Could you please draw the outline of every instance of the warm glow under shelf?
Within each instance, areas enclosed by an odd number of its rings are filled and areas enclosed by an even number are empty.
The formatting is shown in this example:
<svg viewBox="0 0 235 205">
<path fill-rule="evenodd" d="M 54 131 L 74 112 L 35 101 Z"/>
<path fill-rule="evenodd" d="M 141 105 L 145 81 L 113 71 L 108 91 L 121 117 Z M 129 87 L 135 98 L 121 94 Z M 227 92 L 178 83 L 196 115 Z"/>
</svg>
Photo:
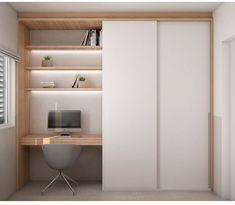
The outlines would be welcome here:
<svg viewBox="0 0 235 205">
<path fill-rule="evenodd" d="M 92 66 L 88 67 L 86 66 L 72 67 L 66 66 L 68 67 L 28 67 L 25 69 L 30 70 L 102 70 L 102 67 L 96 66 Z"/>
<path fill-rule="evenodd" d="M 100 88 L 27 88 L 27 91 L 102 91 L 102 89 Z"/>
<path fill-rule="evenodd" d="M 27 44 L 26 49 L 35 50 L 102 50 L 102 46 L 89 46 L 73 45 L 28 45 Z"/>
</svg>

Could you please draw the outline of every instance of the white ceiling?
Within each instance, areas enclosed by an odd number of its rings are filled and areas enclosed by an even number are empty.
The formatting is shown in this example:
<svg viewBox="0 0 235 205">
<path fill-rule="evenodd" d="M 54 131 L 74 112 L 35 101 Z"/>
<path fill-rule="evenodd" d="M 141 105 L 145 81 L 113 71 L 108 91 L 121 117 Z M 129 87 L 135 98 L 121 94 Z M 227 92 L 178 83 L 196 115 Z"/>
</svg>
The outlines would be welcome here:
<svg viewBox="0 0 235 205">
<path fill-rule="evenodd" d="M 147 3 L 123 2 L 119 3 L 97 2 L 92 3 L 92 2 L 52 2 L 22 2 L 13 2 L 9 4 L 11 4 L 14 9 L 20 12 L 205 12 L 212 11 L 221 3 L 215 2 L 209 2 L 179 3 L 173 2 L 175 3 L 165 3 L 159 2 Z"/>
</svg>

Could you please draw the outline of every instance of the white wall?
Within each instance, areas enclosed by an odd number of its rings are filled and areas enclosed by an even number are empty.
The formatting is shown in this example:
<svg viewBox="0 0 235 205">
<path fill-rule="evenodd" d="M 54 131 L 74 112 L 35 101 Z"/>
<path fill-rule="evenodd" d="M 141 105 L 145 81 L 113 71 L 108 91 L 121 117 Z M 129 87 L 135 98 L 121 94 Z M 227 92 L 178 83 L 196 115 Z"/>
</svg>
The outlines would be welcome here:
<svg viewBox="0 0 235 205">
<path fill-rule="evenodd" d="M 230 122 L 229 115 L 229 101 L 230 97 L 229 88 L 229 81 L 230 77 L 229 72 L 229 68 L 226 64 L 227 53 L 226 49 L 226 41 L 234 37 L 235 35 L 235 28 L 234 24 L 235 18 L 235 3 L 223 3 L 213 12 L 214 20 L 214 47 L 215 89 L 215 168 L 215 192 L 224 198 L 228 198 L 235 199 L 235 190 L 230 190 L 230 157 L 235 151 L 235 145 L 231 144 L 231 152 L 230 149 L 230 139 L 229 126 Z"/>
<path fill-rule="evenodd" d="M 16 12 L 9 4 L 5 3 L 0 3 L 0 42 L 0 46 L 10 51 L 16 52 L 17 48 L 17 16 Z"/>
<path fill-rule="evenodd" d="M 235 151 L 233 150 L 235 145 L 235 137 L 234 139 L 235 133 L 235 126 L 234 128 L 235 120 L 235 40 L 233 39 L 234 40 L 230 42 L 229 51 L 229 58 L 230 56 L 229 62 L 230 70 L 229 68 L 230 78 L 230 102 L 230 196 L 232 200 L 235 200 L 235 156 Z"/>
<path fill-rule="evenodd" d="M 6 200 L 16 189 L 16 155 L 15 132 L 15 128 L 0 130 L 0 200 Z M 17 51 L 17 15 L 15 11 L 6 3 L 0 3 L 0 46 L 8 50 L 15 52 Z"/>
</svg>

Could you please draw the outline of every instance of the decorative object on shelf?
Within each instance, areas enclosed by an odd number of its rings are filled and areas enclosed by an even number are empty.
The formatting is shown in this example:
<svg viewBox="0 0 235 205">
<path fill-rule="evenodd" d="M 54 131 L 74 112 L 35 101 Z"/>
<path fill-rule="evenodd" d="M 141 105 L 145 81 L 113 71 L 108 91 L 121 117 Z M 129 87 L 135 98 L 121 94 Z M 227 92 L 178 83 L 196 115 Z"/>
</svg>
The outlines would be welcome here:
<svg viewBox="0 0 235 205">
<path fill-rule="evenodd" d="M 40 82 L 40 83 L 43 89 L 44 88 L 55 88 L 55 82 L 51 81 L 53 82 L 45 82 L 44 81 Z"/>
<path fill-rule="evenodd" d="M 81 76 L 79 78 L 79 84 L 78 82 L 79 88 L 88 88 L 89 86 L 89 84 L 85 77 Z"/>
<path fill-rule="evenodd" d="M 78 88 L 79 78 L 80 75 L 78 73 L 78 76 L 77 74 L 74 82 L 72 86 L 72 88 Z"/>
<path fill-rule="evenodd" d="M 50 56 L 45 56 L 43 61 L 42 62 L 41 66 L 44 67 L 52 67 L 53 65 L 53 63 Z"/>
</svg>

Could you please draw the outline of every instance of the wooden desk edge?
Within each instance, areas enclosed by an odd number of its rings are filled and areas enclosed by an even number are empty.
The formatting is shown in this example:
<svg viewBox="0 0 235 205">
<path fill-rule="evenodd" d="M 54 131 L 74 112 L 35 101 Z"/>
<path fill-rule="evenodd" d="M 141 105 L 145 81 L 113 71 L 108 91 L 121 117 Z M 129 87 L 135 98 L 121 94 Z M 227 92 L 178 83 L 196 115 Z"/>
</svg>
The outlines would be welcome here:
<svg viewBox="0 0 235 205">
<path fill-rule="evenodd" d="M 64 137 L 52 135 L 44 134 L 46 135 L 41 134 L 35 135 L 32 134 L 21 138 L 20 140 L 20 144 L 23 146 L 38 146 L 48 144 L 53 144 L 57 143 L 66 144 L 83 145 L 90 146 L 102 145 L 102 136 L 100 135 L 89 135 L 85 134 L 77 135 L 73 135 L 70 137 Z"/>
</svg>

